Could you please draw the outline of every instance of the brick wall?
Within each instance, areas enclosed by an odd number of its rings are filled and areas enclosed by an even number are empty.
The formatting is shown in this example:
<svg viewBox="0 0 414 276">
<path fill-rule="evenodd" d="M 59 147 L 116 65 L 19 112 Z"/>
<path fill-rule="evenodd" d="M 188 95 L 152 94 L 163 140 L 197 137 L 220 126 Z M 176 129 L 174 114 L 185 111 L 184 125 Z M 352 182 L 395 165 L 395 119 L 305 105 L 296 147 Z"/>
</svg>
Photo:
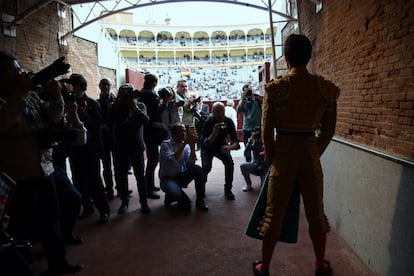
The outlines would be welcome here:
<svg viewBox="0 0 414 276">
<path fill-rule="evenodd" d="M 68 56 L 71 66 L 72 73 L 76 73 L 81 74 L 87 79 L 88 85 L 87 89 L 87 93 L 90 97 L 95 98 L 99 95 L 99 91 L 98 84 L 100 79 L 99 75 L 99 71 L 97 65 L 97 46 L 96 44 L 74 36 L 74 37 L 68 39 L 68 43 L 69 47 Z"/>
<path fill-rule="evenodd" d="M 58 44 L 57 39 L 57 34 L 59 31 L 64 33 L 71 29 L 70 15 L 64 19 L 57 16 L 58 4 L 52 3 L 35 12 L 24 20 L 23 23 L 18 25 L 16 29 L 17 33 L 16 37 L 5 36 L 2 30 L 0 36 L 0 49 L 14 53 L 19 59 L 20 63 L 25 70 L 36 72 L 50 64 L 59 57 L 63 55 L 66 56 L 65 61 L 72 65 L 69 73 L 79 73 L 84 75 L 88 82 L 88 95 L 94 98 L 99 98 L 99 93 L 98 84 L 101 78 L 108 78 L 114 83 L 116 80 L 116 71 L 112 69 L 98 67 L 97 62 L 97 44 L 74 36 L 67 39 L 68 46 L 64 47 Z M 6 13 L 14 16 L 18 13 L 20 14 L 30 8 L 34 1 L 25 2 L 20 5 L 20 12 L 17 11 L 16 1 L 4 1 L 0 6 L 0 13 Z M 61 77 L 67 77 L 71 74 L 69 74 Z"/>
<path fill-rule="evenodd" d="M 341 88 L 341 95 L 339 101 L 337 129 L 337 135 L 347 140 L 405 159 L 414 160 L 414 1 L 393 0 L 374 1 L 341 0 L 323 1 L 324 8 L 316 15 L 314 5 L 310 0 L 298 0 L 299 20 L 301 32 L 310 38 L 314 47 L 313 57 L 309 68 L 313 73 L 317 73 L 334 82 Z"/>
<path fill-rule="evenodd" d="M 56 4 L 49 4 L 49 5 L 34 13 L 22 21 L 22 24 L 18 25 L 16 29 L 17 37 L 4 36 L 2 27 L 0 35 L 0 49 L 8 51 L 17 55 L 23 68 L 28 71 L 36 72 L 50 64 L 59 57 L 59 47 L 57 41 L 57 33 L 59 24 L 57 14 Z M 16 1 L 2 1 L 0 8 L 0 13 L 6 13 L 10 15 L 16 16 L 17 12 Z M 20 14 L 31 6 L 26 3 L 20 3 Z"/>
</svg>

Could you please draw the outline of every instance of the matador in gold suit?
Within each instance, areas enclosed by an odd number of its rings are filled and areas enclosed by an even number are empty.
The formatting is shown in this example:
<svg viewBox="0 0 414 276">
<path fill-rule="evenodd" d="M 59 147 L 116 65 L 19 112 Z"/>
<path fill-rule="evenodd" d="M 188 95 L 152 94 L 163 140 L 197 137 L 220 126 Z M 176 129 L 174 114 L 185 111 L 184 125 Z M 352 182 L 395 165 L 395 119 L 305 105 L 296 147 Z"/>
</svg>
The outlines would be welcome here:
<svg viewBox="0 0 414 276">
<path fill-rule="evenodd" d="M 292 57 L 288 61 L 289 51 L 286 56 L 289 69 L 288 75 L 278 78 L 267 83 L 262 110 L 262 132 L 265 151 L 265 159 L 270 165 L 270 173 L 268 186 L 267 205 L 265 215 L 260 230 L 263 236 L 263 260 L 254 262 L 253 270 L 256 275 L 269 275 L 269 266 L 275 245 L 279 238 L 286 209 L 294 187 L 298 184 L 303 200 L 307 219 L 309 223 L 309 233 L 313 242 L 316 259 L 317 275 L 328 275 L 332 271 L 328 261 L 324 260 L 326 237 L 329 227 L 323 204 L 323 175 L 320 161 L 320 157 L 330 142 L 335 132 L 336 118 L 336 101 L 339 95 L 339 88 L 332 83 L 319 76 L 310 74 L 306 68 L 306 64 L 300 63 Z M 291 46 L 291 51 L 300 50 L 300 43 L 304 43 L 311 49 L 310 42 L 305 36 L 297 35 L 292 36 L 285 47 Z"/>
</svg>

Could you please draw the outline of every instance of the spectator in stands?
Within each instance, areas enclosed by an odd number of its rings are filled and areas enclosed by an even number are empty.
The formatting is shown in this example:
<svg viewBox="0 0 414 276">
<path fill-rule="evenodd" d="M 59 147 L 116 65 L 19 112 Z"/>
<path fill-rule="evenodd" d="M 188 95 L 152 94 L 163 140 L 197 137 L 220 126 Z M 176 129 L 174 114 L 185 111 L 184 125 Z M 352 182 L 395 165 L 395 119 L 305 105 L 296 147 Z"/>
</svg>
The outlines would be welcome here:
<svg viewBox="0 0 414 276">
<path fill-rule="evenodd" d="M 262 113 L 261 109 L 262 101 L 262 97 L 258 94 L 254 94 L 250 85 L 246 84 L 242 87 L 243 91 L 239 104 L 236 109 L 238 113 L 243 113 L 243 140 L 246 147 L 248 139 L 251 135 L 251 133 L 254 129 L 254 127 L 261 125 L 261 119 Z M 246 157 L 246 162 L 251 162 L 251 154 Z"/>
<path fill-rule="evenodd" d="M 280 77 L 267 83 L 263 109 L 263 121 L 262 132 L 265 150 L 265 160 L 271 165 L 267 194 L 267 204 L 265 216 L 260 227 L 260 232 L 263 237 L 262 250 L 262 261 L 253 262 L 253 271 L 255 275 L 269 275 L 269 268 L 274 249 L 279 239 L 283 221 L 289 201 L 295 186 L 298 185 L 302 196 L 309 225 L 309 234 L 312 241 L 316 260 L 316 270 L 315 275 L 332 275 L 332 269 L 329 262 L 325 260 L 326 234 L 330 228 L 323 206 L 323 177 L 320 158 L 333 137 L 335 130 L 337 109 L 336 101 L 339 95 L 339 88 L 332 83 L 318 76 L 309 74 L 306 68 L 312 52 L 312 46 L 310 41 L 305 35 L 291 34 L 286 39 L 284 45 L 284 55 L 289 71 L 287 76 Z"/>
<path fill-rule="evenodd" d="M 69 263 L 66 258 L 65 246 L 58 220 L 58 203 L 54 184 L 51 175 L 54 170 L 52 162 L 52 144 L 47 139 L 49 135 L 42 136 L 49 128 L 48 122 L 57 123 L 62 119 L 64 105 L 58 83 L 54 82 L 49 91 L 49 100 L 47 104 L 41 101 L 37 93 L 32 90 L 34 85 L 33 80 L 21 67 L 16 57 L 12 54 L 4 51 L 0 51 L 0 168 L 17 182 L 8 213 L 10 217 L 7 231 L 15 240 L 41 240 L 43 249 L 47 259 L 49 271 L 52 275 L 60 273 L 73 273 L 82 270 L 82 265 Z M 53 65 L 52 71 L 62 74 L 67 72 L 68 67 L 64 66 L 63 59 L 58 59 Z"/>
<path fill-rule="evenodd" d="M 175 124 L 179 122 L 179 117 L 178 110 L 177 106 L 175 102 L 175 92 L 172 87 L 167 86 L 159 90 L 158 93 L 160 100 L 161 120 L 163 124 L 167 127 L 169 135 L 171 134 L 171 129 Z"/>
<path fill-rule="evenodd" d="M 252 190 L 252 182 L 250 176 L 252 174 L 260 177 L 262 183 L 264 179 L 268 169 L 268 167 L 264 160 L 264 150 L 263 145 L 261 139 L 261 131 L 260 127 L 255 127 L 248 141 L 244 151 L 245 156 L 248 154 L 253 157 L 251 162 L 245 162 L 239 165 L 243 176 L 246 182 L 242 190 L 246 192 Z"/>
<path fill-rule="evenodd" d="M 233 122 L 235 126 L 235 127 L 237 131 L 237 112 L 234 107 L 234 101 L 229 99 L 228 99 L 226 103 L 225 110 L 225 116 L 231 119 Z"/>
<path fill-rule="evenodd" d="M 161 189 L 166 193 L 164 203 L 167 208 L 171 207 L 171 203 L 177 201 L 177 208 L 188 210 L 191 208 L 191 201 L 182 188 L 187 186 L 190 182 L 194 180 L 196 193 L 196 208 L 203 211 L 208 211 L 208 207 L 205 203 L 204 199 L 205 193 L 205 185 L 206 181 L 205 176 L 201 167 L 195 164 L 196 158 L 194 150 L 198 137 L 195 131 L 191 131 L 187 133 L 185 126 L 181 124 L 175 124 L 171 130 L 171 138 L 165 141 L 161 144 L 160 157 L 160 167 L 159 172 Z M 194 128 L 189 128 L 193 130 Z"/>
<path fill-rule="evenodd" d="M 104 179 L 106 196 L 108 200 L 112 200 L 114 197 L 112 165 L 112 146 L 113 144 L 111 124 L 111 108 L 115 100 L 115 95 L 111 91 L 111 82 L 105 78 L 100 80 L 99 84 L 100 94 L 97 100 L 100 106 L 102 122 L 101 120 L 101 130 L 103 145 L 102 163 L 103 167 L 103 177 Z"/>
<path fill-rule="evenodd" d="M 213 157 L 216 157 L 222 161 L 225 167 L 225 175 L 224 194 L 226 199 L 231 200 L 235 199 L 232 189 L 234 169 L 234 163 L 230 151 L 233 150 L 237 150 L 240 148 L 235 127 L 232 120 L 224 116 L 225 107 L 224 104 L 220 102 L 213 103 L 212 113 L 205 122 L 203 127 L 202 136 L 203 142 L 201 150 L 202 167 L 206 177 L 212 168 Z"/>
<path fill-rule="evenodd" d="M 150 212 L 147 202 L 147 187 L 144 172 L 145 163 L 144 162 L 144 152 L 145 148 L 144 139 L 144 125 L 148 124 L 149 118 L 146 113 L 146 105 L 134 99 L 134 89 L 132 85 L 126 84 L 120 87 L 118 93 L 116 100 L 112 108 L 112 113 L 114 141 L 114 160 L 115 178 L 118 190 L 122 202 L 117 214 L 122 214 L 126 212 L 129 204 L 128 181 L 128 174 L 129 166 L 132 165 L 137 184 L 141 207 L 141 212 L 146 213 Z"/>
<path fill-rule="evenodd" d="M 95 212 L 94 205 L 100 213 L 99 223 L 107 223 L 109 219 L 110 209 L 106 198 L 105 191 L 100 173 L 100 159 L 102 155 L 101 118 L 101 113 L 99 103 L 95 100 L 91 98 L 86 94 L 87 86 L 87 81 L 83 75 L 79 74 L 71 74 L 69 81 L 73 87 L 73 92 L 76 97 L 76 101 L 78 106 L 78 114 L 80 119 L 84 124 L 88 132 L 86 145 L 74 145 L 71 149 L 69 159 L 72 171 L 73 181 L 75 186 L 82 195 L 82 204 L 83 210 L 81 216 L 83 218 L 90 216 Z"/>
<path fill-rule="evenodd" d="M 160 103 L 159 97 L 157 95 L 154 90 L 158 83 L 158 79 L 155 75 L 147 73 L 144 77 L 144 84 L 143 88 L 140 92 L 140 101 L 144 103 L 147 109 L 147 114 L 150 119 L 148 123 L 144 128 L 144 139 L 146 147 L 147 162 L 145 174 L 146 178 L 147 188 L 147 197 L 151 199 L 158 199 L 161 197 L 155 192 L 160 190 L 160 188 L 155 186 L 154 178 L 155 170 L 159 160 L 159 141 L 154 140 L 154 130 L 153 126 L 162 124 L 161 116 Z"/>
</svg>

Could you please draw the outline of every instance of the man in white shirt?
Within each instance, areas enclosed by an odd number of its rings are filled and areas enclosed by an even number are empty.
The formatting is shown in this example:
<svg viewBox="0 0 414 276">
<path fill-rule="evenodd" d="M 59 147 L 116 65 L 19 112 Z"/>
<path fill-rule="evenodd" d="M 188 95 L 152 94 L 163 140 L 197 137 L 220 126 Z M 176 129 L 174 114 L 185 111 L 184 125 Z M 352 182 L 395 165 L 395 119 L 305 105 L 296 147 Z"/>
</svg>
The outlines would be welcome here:
<svg viewBox="0 0 414 276">
<path fill-rule="evenodd" d="M 234 101 L 229 99 L 226 104 L 225 109 L 225 116 L 231 119 L 233 122 L 237 131 L 237 112 L 234 107 Z"/>
<path fill-rule="evenodd" d="M 200 100 L 200 98 L 198 98 L 188 97 L 187 92 L 187 81 L 183 79 L 182 79 L 177 82 L 176 94 L 176 98 L 175 100 L 178 107 L 178 112 L 181 119 L 181 123 L 187 127 L 190 126 L 194 126 L 193 108 L 197 108 L 197 104 Z"/>
</svg>

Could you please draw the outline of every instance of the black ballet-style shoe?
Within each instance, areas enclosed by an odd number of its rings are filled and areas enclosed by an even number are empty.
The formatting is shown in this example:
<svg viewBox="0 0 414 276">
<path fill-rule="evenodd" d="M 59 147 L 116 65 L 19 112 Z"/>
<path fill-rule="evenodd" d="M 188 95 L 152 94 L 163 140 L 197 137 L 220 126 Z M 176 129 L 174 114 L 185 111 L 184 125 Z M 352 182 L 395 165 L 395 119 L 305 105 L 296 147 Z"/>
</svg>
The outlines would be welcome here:
<svg viewBox="0 0 414 276">
<path fill-rule="evenodd" d="M 196 208 L 199 210 L 206 212 L 208 211 L 208 207 L 204 200 L 202 199 L 197 199 L 196 204 Z"/>
<path fill-rule="evenodd" d="M 319 268 L 315 271 L 315 276 L 328 276 L 332 275 L 333 271 L 332 267 L 330 266 L 330 262 L 326 260 L 324 260 L 325 265 L 326 263 L 326 267 L 325 269 Z"/>
<path fill-rule="evenodd" d="M 118 214 L 123 214 L 127 211 L 128 207 L 128 202 L 124 202 L 122 203 L 121 204 L 121 205 L 118 210 Z"/>
<path fill-rule="evenodd" d="M 269 271 L 265 271 L 259 270 L 256 268 L 257 265 L 262 263 L 262 261 L 256 261 L 254 262 L 253 262 L 252 266 L 253 272 L 255 276 L 269 276 Z"/>
<path fill-rule="evenodd" d="M 79 217 L 79 219 L 84 219 L 94 214 L 95 212 L 96 211 L 92 208 L 84 208 L 82 212 Z"/>
<path fill-rule="evenodd" d="M 147 205 L 142 205 L 144 206 L 141 206 L 140 212 L 144 214 L 148 214 L 152 211 L 151 210 Z"/>
</svg>

